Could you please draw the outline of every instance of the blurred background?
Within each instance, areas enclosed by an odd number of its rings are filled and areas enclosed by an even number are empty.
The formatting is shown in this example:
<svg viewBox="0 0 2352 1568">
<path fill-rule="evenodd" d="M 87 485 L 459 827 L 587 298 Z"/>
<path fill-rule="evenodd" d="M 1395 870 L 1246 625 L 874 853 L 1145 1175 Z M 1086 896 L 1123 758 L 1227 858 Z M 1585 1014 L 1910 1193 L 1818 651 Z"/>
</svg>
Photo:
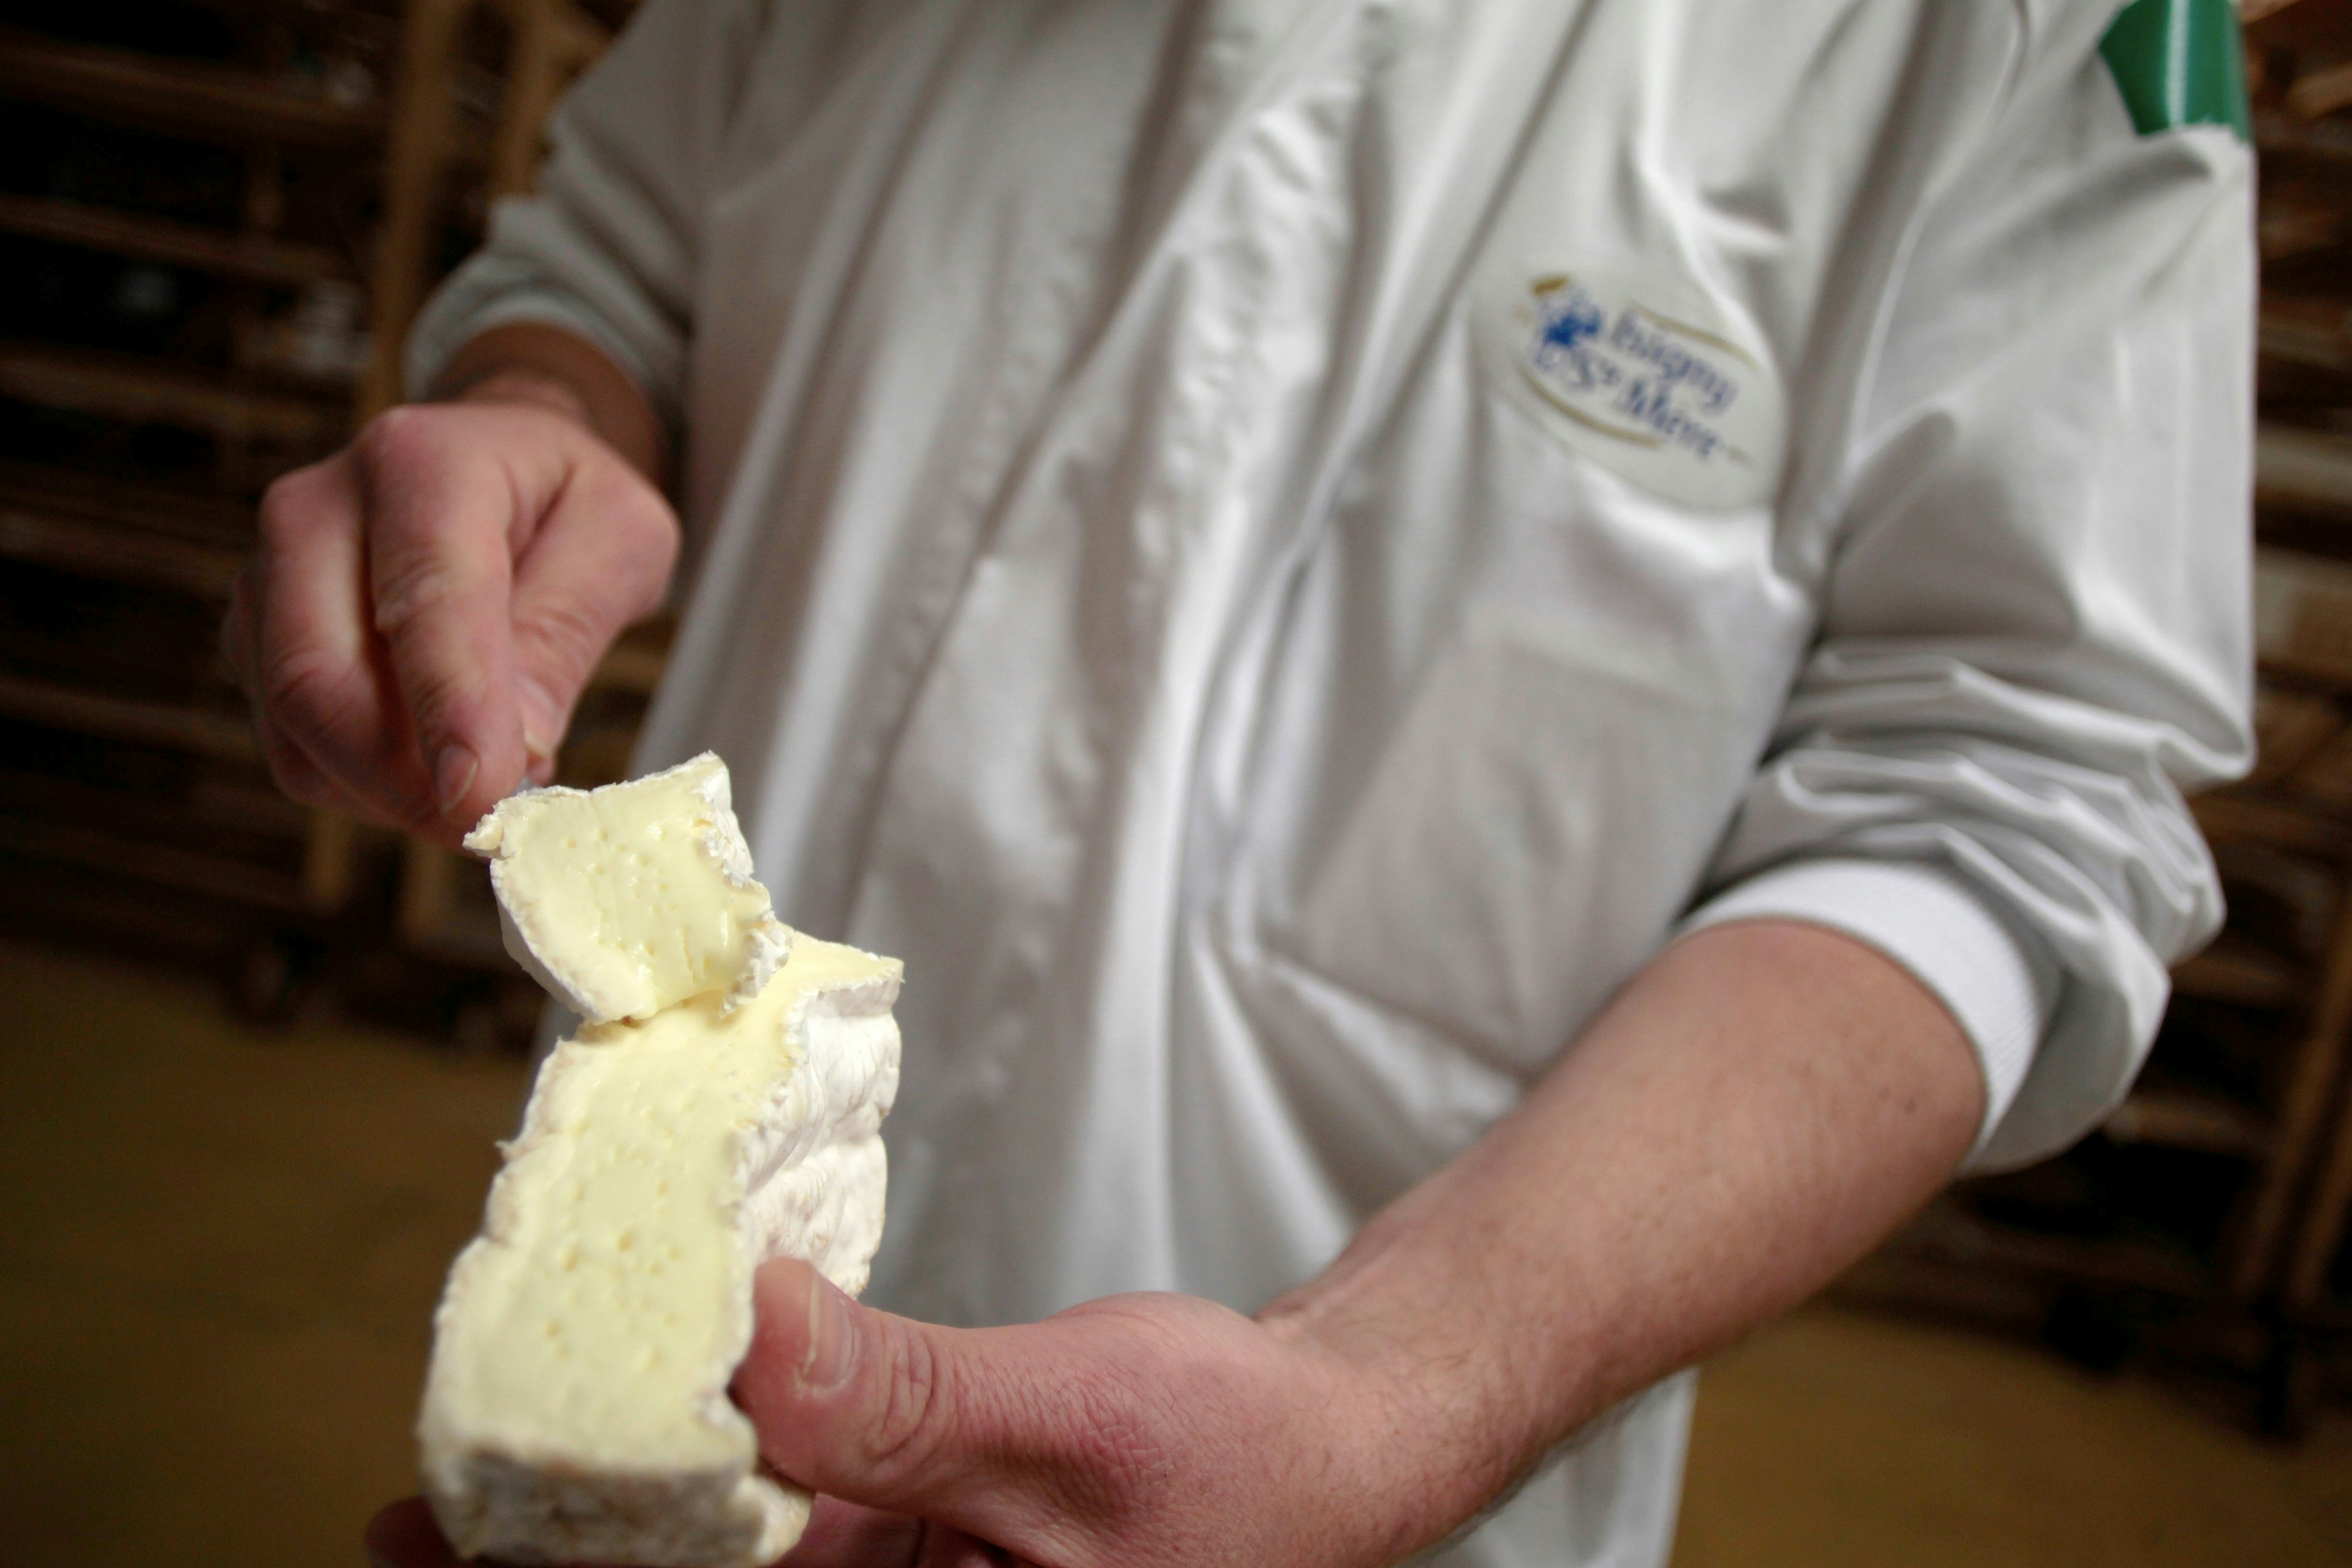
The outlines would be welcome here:
<svg viewBox="0 0 2352 1568">
<path fill-rule="evenodd" d="M 264 487 L 399 397 L 398 342 L 422 296 L 477 241 L 490 202 L 530 188 L 549 105 L 626 21 L 631 0 L 11 0 L 0 29 L 0 1160 L 11 1220 L 0 1232 L 0 1542 L 26 1563 L 357 1563 L 357 1529 L 375 1503 L 413 1487 L 410 1428 L 441 1271 L 467 1234 L 520 1098 L 539 993 L 502 956 L 484 877 L 459 858 L 289 804 L 273 788 L 215 654 L 215 629 Z M 1957 1190 L 1818 1302 L 1719 1359 L 1705 1380 L 1677 1564 L 2352 1564 L 2352 0 L 2242 0 L 2263 189 L 2258 523 L 2262 763 L 2251 781 L 2197 803 L 2232 900 L 2228 932 L 2176 974 L 2176 1000 L 2142 1085 L 2103 1131 L 2058 1161 Z M 661 623 L 635 627 L 600 670 L 562 757 L 566 783 L 617 778 L 668 641 Z"/>
</svg>

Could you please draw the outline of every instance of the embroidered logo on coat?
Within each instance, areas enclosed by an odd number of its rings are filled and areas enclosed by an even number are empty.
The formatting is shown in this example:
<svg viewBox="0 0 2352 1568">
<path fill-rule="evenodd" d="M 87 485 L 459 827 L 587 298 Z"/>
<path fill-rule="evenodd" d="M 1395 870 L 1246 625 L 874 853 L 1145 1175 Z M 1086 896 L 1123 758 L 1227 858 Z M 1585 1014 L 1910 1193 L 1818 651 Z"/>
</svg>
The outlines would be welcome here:
<svg viewBox="0 0 2352 1568">
<path fill-rule="evenodd" d="M 1784 427 L 1779 387 L 1758 353 L 1741 345 L 1713 307 L 1677 289 L 1646 287 L 1603 274 L 1538 269 L 1488 312 L 1497 341 L 1569 444 L 1644 487 L 1687 504 L 1714 508 L 1745 507 L 1770 498 L 1777 483 Z"/>
</svg>

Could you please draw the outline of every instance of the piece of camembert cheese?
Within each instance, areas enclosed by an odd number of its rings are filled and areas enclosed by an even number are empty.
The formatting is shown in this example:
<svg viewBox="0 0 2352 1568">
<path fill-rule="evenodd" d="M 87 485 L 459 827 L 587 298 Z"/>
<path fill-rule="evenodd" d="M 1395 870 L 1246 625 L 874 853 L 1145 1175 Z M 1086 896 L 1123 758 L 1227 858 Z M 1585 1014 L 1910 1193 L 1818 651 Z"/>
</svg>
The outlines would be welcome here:
<svg viewBox="0 0 2352 1568">
<path fill-rule="evenodd" d="M 444 1532 L 459 1552 L 515 1561 L 740 1568 L 772 1562 L 802 1533 L 812 1499 L 760 1469 L 754 1431 L 729 1398 L 729 1383 L 751 1343 L 752 1271 L 771 1257 L 800 1257 L 852 1294 L 862 1289 L 882 1227 L 886 1167 L 878 1127 L 896 1092 L 899 1038 L 890 1013 L 901 978 L 898 962 L 790 932 L 785 961 L 751 994 L 729 1005 L 734 976 L 642 1017 L 584 1026 L 547 1059 L 488 1199 L 483 1230 L 455 1263 L 439 1310 L 419 1432 L 425 1493 Z M 542 890 L 559 880 L 538 858 L 612 855 L 618 836 L 534 838 L 509 852 L 516 880 Z M 561 909 L 541 903 L 541 925 L 561 924 Z"/>
<path fill-rule="evenodd" d="M 587 791 L 560 786 L 523 791 L 499 804 L 465 839 L 466 847 L 488 859 L 506 951 L 556 998 L 590 1023 L 642 1017 L 718 987 L 730 1006 L 755 995 L 783 960 L 790 933 L 772 912 L 768 892 L 753 877 L 751 858 L 731 807 L 728 769 L 714 753 L 705 752 L 682 764 L 631 782 Z"/>
</svg>

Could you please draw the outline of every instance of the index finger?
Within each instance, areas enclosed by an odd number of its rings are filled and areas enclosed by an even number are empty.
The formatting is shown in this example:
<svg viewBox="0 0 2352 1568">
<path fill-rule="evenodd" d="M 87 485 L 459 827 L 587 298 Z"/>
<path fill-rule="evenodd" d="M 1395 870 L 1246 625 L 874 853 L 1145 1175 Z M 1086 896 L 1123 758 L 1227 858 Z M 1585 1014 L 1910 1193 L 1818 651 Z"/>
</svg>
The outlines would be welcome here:
<svg viewBox="0 0 2352 1568">
<path fill-rule="evenodd" d="M 454 408 L 394 408 L 373 422 L 357 447 L 368 491 L 368 562 L 374 630 L 383 637 L 431 778 L 436 804 L 445 820 L 462 830 L 522 780 L 527 762 L 514 679 L 514 653 L 509 619 L 513 533 L 519 511 L 533 504 L 496 460 L 455 437 Z"/>
</svg>

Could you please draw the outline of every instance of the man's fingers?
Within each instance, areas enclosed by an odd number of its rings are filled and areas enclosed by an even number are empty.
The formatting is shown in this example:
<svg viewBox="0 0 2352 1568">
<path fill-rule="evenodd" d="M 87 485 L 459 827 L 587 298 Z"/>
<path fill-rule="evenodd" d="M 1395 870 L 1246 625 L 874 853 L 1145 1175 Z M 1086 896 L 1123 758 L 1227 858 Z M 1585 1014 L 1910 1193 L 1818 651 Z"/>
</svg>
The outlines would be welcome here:
<svg viewBox="0 0 2352 1568">
<path fill-rule="evenodd" d="M 552 758 L 582 688 L 620 629 L 657 606 L 677 555 L 678 529 L 667 503 L 634 470 L 616 463 L 573 468 L 514 567 L 510 617 L 520 715 L 527 755 L 535 765 Z"/>
<path fill-rule="evenodd" d="M 261 506 L 262 553 L 239 585 L 232 614 L 230 658 L 247 681 L 273 763 L 298 756 L 363 814 L 395 823 L 416 822 L 430 806 L 420 763 L 405 751 L 408 731 L 370 627 L 358 483 L 350 464 L 340 458 L 289 476 L 271 487 Z M 280 772 L 282 784 L 309 797 L 309 780 L 296 766 Z"/>
<path fill-rule="evenodd" d="M 519 516 L 534 515 L 545 497 L 519 492 L 516 479 L 464 440 L 457 420 L 470 415 L 495 418 L 495 411 L 407 407 L 393 409 L 372 423 L 354 447 L 367 511 L 367 563 L 374 631 L 383 638 L 419 747 L 433 812 L 450 832 L 467 826 L 524 778 L 527 762 L 516 692 L 509 622 L 512 536 Z"/>
<path fill-rule="evenodd" d="M 451 844 L 519 783 L 549 781 L 567 714 L 593 666 L 619 627 L 658 603 L 677 549 L 677 520 L 661 496 L 583 426 L 546 409 L 499 405 L 404 406 L 378 416 L 346 452 L 278 480 L 263 501 L 261 552 L 236 588 L 223 651 L 255 700 L 257 725 L 281 784 L 302 799 L 344 801 L 365 815 Z"/>
</svg>

